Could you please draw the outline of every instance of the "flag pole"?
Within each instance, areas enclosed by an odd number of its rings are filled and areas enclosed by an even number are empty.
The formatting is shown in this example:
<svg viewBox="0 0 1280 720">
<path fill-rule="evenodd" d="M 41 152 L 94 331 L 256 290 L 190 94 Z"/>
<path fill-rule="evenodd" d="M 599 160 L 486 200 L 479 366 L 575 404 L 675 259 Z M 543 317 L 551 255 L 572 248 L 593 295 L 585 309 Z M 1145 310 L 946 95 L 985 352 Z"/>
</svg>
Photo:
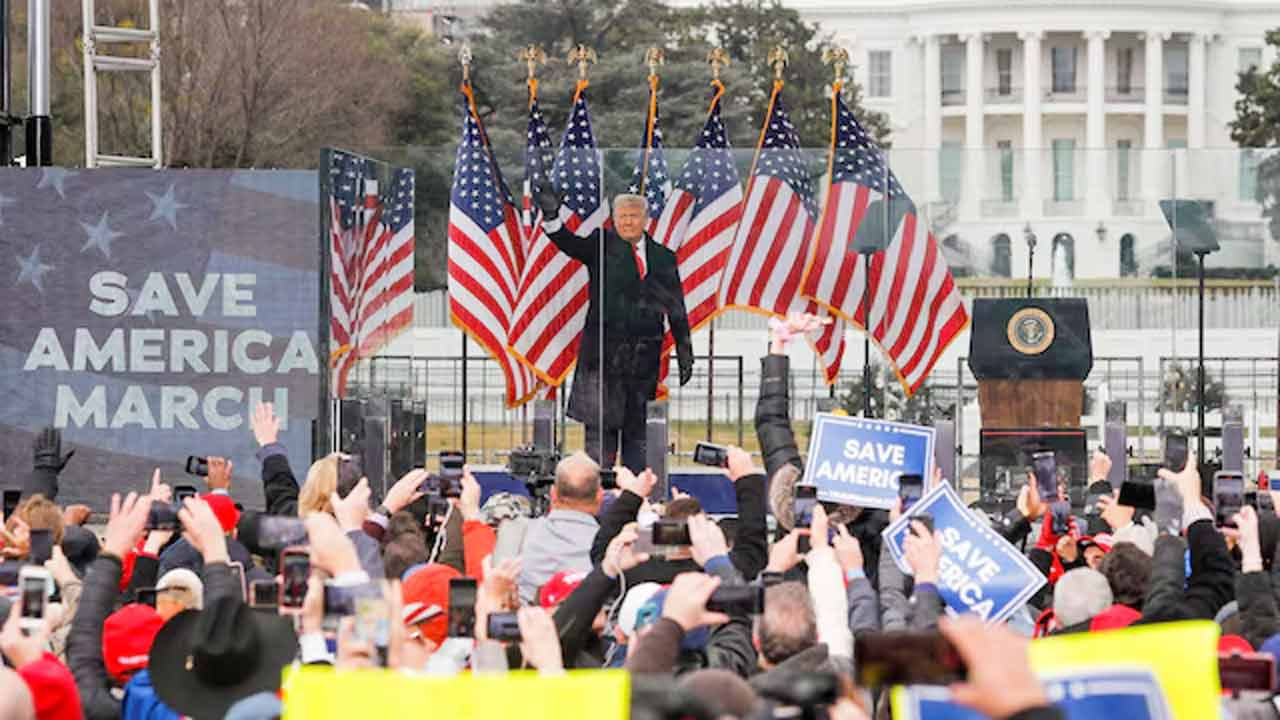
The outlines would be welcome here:
<svg viewBox="0 0 1280 720">
<path fill-rule="evenodd" d="M 644 60 L 649 69 L 648 82 L 650 90 L 647 117 L 645 144 L 642 150 L 642 159 L 639 190 L 640 196 L 645 196 L 647 176 L 656 122 L 657 106 L 657 93 L 659 81 L 656 68 L 664 62 L 664 52 L 654 45 L 645 52 Z"/>
<path fill-rule="evenodd" d="M 706 442 L 712 442 L 714 429 L 714 391 L 715 349 L 715 319 L 714 315 L 708 320 L 708 365 Z M 707 61 L 712 67 L 712 78 L 713 96 L 708 113 L 714 109 L 715 105 L 720 99 L 724 91 L 724 86 L 720 79 L 721 68 L 729 63 L 729 56 L 723 48 L 717 47 L 708 52 Z"/>
<path fill-rule="evenodd" d="M 468 413 L 469 407 L 468 349 L 469 342 L 467 333 L 460 330 L 462 336 L 461 355 L 461 376 L 462 390 L 461 425 L 461 451 L 465 460 L 468 448 Z M 462 84 L 464 92 L 467 96 L 469 105 L 468 112 L 475 112 L 473 96 L 470 90 L 470 69 L 472 58 L 472 52 L 469 45 L 464 44 L 459 51 L 458 56 L 462 69 Z"/>
</svg>

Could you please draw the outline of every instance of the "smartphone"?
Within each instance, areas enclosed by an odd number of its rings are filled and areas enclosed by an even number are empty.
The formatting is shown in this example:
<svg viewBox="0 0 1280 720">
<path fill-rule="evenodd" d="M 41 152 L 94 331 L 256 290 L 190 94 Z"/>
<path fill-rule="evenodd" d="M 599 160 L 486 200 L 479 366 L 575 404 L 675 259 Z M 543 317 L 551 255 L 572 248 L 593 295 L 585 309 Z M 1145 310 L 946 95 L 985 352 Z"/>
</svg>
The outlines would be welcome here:
<svg viewBox="0 0 1280 720">
<path fill-rule="evenodd" d="M 324 585 L 323 600 L 323 617 L 322 626 L 325 631 L 333 632 L 338 629 L 341 619 L 355 614 L 355 599 L 350 587 L 336 585 L 327 580 Z"/>
<path fill-rule="evenodd" d="M 659 519 L 652 528 L 652 541 L 655 546 L 686 546 L 691 545 L 687 522 L 683 520 L 675 520 Z"/>
<path fill-rule="evenodd" d="M 601 468 L 599 473 L 601 488 L 605 490 L 612 490 L 617 488 L 616 472 L 612 469 Z"/>
<path fill-rule="evenodd" d="M 4 489 L 2 494 L 3 506 L 3 520 L 6 520 L 12 516 L 21 500 L 21 489 Z"/>
<path fill-rule="evenodd" d="M 449 582 L 448 607 L 448 637 L 454 637 L 467 638 L 474 637 L 475 625 L 475 605 L 477 593 L 477 584 L 474 578 L 452 578 Z"/>
<path fill-rule="evenodd" d="M 187 456 L 185 470 L 187 474 L 204 477 L 208 475 L 208 461 L 207 457 L 193 456 Z"/>
<path fill-rule="evenodd" d="M 855 648 L 857 683 L 864 688 L 875 688 L 893 685 L 947 685 L 965 680 L 967 670 L 961 657 L 953 645 L 939 633 L 935 632 L 910 632 L 864 633 L 855 637 Z"/>
<path fill-rule="evenodd" d="M 813 485 L 797 484 L 794 489 L 793 514 L 795 528 L 808 528 L 812 522 L 813 509 L 817 503 L 817 487 Z"/>
<path fill-rule="evenodd" d="M 1239 691 L 1252 690 L 1270 692 L 1274 691 L 1275 665 L 1275 657 L 1268 653 L 1219 653 L 1218 664 L 1221 687 L 1225 690 L 1235 690 Z"/>
<path fill-rule="evenodd" d="M 236 577 L 241 594 L 241 601 L 247 600 L 246 578 L 243 564 L 237 561 L 232 561 L 227 563 L 233 574 Z"/>
<path fill-rule="evenodd" d="M 19 574 L 19 628 L 26 630 L 37 630 L 43 625 L 46 607 L 52 585 L 50 572 L 42 567 L 27 565 L 22 568 Z"/>
<path fill-rule="evenodd" d="M 279 589 L 274 579 L 258 579 L 251 582 L 249 588 L 249 606 L 253 608 L 274 609 L 278 606 L 279 598 Z"/>
<path fill-rule="evenodd" d="M 264 549 L 277 550 L 294 546 L 305 546 L 308 542 L 308 534 L 303 520 L 299 517 L 275 515 L 258 515 L 257 526 L 258 546 Z"/>
<path fill-rule="evenodd" d="M 1103 497 L 1112 497 L 1111 492 L 1102 492 L 1100 493 L 1089 493 L 1086 497 L 1084 509 L 1086 515 L 1095 515 L 1100 514 L 1100 503 Z"/>
<path fill-rule="evenodd" d="M 719 612 L 734 616 L 757 615 L 763 613 L 765 601 L 765 587 L 758 585 L 735 585 L 718 587 L 712 594 L 705 605 L 709 612 Z"/>
<path fill-rule="evenodd" d="M 281 577 L 279 605 L 286 608 L 301 608 L 305 599 L 310 571 L 310 559 L 309 550 L 304 547 L 291 547 L 281 551 L 280 567 Z"/>
<path fill-rule="evenodd" d="M 1235 527 L 1232 517 L 1240 510 L 1244 502 L 1244 477 L 1242 473 L 1235 471 L 1220 471 L 1214 474 L 1213 486 L 1215 514 L 1215 524 L 1220 527 Z"/>
<path fill-rule="evenodd" d="M 1052 525 L 1051 529 L 1054 535 L 1060 536 L 1065 534 L 1069 531 L 1070 525 L 1070 504 L 1066 501 L 1056 501 L 1050 504 L 1051 521 Z"/>
<path fill-rule="evenodd" d="M 355 621 L 353 627 L 355 639 L 374 648 L 378 666 L 387 665 L 387 650 L 390 640 L 390 609 L 386 600 L 380 596 L 364 596 L 355 599 Z"/>
<path fill-rule="evenodd" d="M 904 474 L 899 477 L 899 494 L 902 504 L 901 511 L 905 512 L 921 498 L 923 493 L 923 476 L 919 474 Z"/>
<path fill-rule="evenodd" d="M 912 516 L 910 519 L 908 527 L 913 534 L 918 534 L 911 523 L 918 521 L 923 524 L 928 532 L 930 533 L 934 532 L 935 528 L 934 519 L 932 515 L 928 513 L 922 513 Z"/>
<path fill-rule="evenodd" d="M 196 487 L 192 485 L 184 485 L 174 485 L 173 492 L 174 503 L 177 507 L 181 507 L 186 498 L 198 496 L 198 491 Z"/>
<path fill-rule="evenodd" d="M 460 497 L 461 488 L 460 484 L 466 457 L 459 451 L 441 451 L 439 455 L 441 488 L 441 496 L 446 497 Z"/>
<path fill-rule="evenodd" d="M 1256 509 L 1261 513 L 1266 513 L 1275 514 L 1276 511 L 1273 498 L 1269 490 L 1260 490 L 1257 494 L 1257 502 Z"/>
<path fill-rule="evenodd" d="M 1033 454 L 1033 472 L 1036 479 L 1037 487 L 1042 501 L 1050 502 L 1058 500 L 1058 488 L 1056 462 L 1056 454 L 1052 451 L 1041 451 Z"/>
<path fill-rule="evenodd" d="M 1164 467 L 1178 473 L 1185 468 L 1188 460 L 1188 436 L 1180 431 L 1172 430 L 1166 432 L 1164 436 Z"/>
<path fill-rule="evenodd" d="M 47 529 L 30 529 L 29 534 L 29 543 L 28 563 L 35 565 L 42 565 L 51 558 L 53 542 L 52 537 L 52 531 Z"/>
<path fill-rule="evenodd" d="M 693 462 L 702 465 L 716 467 L 727 467 L 728 457 L 726 446 L 705 442 L 698 442 L 695 446 L 693 454 Z"/>
<path fill-rule="evenodd" d="M 362 456 L 358 454 L 339 456 L 338 469 L 338 483 L 337 487 L 345 489 L 353 488 L 364 475 L 362 460 Z"/>
<path fill-rule="evenodd" d="M 785 577 L 784 573 L 767 571 L 760 574 L 760 579 L 762 588 L 766 589 L 780 583 L 785 582 Z"/>
<path fill-rule="evenodd" d="M 180 524 L 175 507 L 169 503 L 159 502 L 153 502 L 150 507 L 145 530 L 179 530 Z"/>
<path fill-rule="evenodd" d="M 637 538 L 633 546 L 634 553 L 644 553 L 653 556 L 656 552 L 656 548 L 653 539 L 653 525 L 648 526 L 638 526 L 636 529 Z"/>
<path fill-rule="evenodd" d="M 145 605 L 155 609 L 158 592 L 156 588 L 152 587 L 138 588 L 135 592 L 135 603 Z"/>
<path fill-rule="evenodd" d="M 1156 502 L 1154 484 L 1138 480 L 1127 480 L 1122 483 L 1117 501 L 1118 504 L 1138 509 L 1155 510 Z"/>
<path fill-rule="evenodd" d="M 520 642 L 522 638 L 516 612 L 489 613 L 487 621 L 487 635 L 490 640 L 502 642 Z"/>
</svg>

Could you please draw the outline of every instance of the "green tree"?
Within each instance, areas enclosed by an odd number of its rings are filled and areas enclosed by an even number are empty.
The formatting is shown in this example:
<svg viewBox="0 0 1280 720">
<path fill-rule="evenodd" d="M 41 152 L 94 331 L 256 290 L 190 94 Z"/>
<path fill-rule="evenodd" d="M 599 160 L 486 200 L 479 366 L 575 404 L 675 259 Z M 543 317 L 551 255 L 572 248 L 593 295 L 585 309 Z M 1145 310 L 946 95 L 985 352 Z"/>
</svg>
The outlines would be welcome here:
<svg viewBox="0 0 1280 720">
<path fill-rule="evenodd" d="M 1240 74 L 1236 87 L 1240 96 L 1235 103 L 1236 118 L 1229 123 L 1232 140 L 1243 148 L 1280 148 L 1280 58 L 1268 68 L 1250 68 Z M 1269 227 L 1272 238 L 1280 242 L 1280 153 L 1271 152 L 1258 166 L 1258 190 L 1264 216 L 1269 218 Z M 1266 43 L 1280 50 L 1280 27 L 1266 32 Z"/>
<path fill-rule="evenodd" d="M 871 408 L 873 417 L 877 418 L 928 426 L 940 420 L 953 418 L 954 392 L 947 392 L 927 383 L 913 395 L 908 397 L 897 379 L 885 371 L 884 367 L 878 360 L 872 359 L 872 373 Z M 861 374 L 854 379 L 850 380 L 837 398 L 838 405 L 852 416 L 862 416 L 864 388 Z"/>
<path fill-rule="evenodd" d="M 1176 362 L 1166 366 L 1157 406 L 1157 411 L 1188 412 L 1196 410 L 1198 390 L 1196 365 L 1194 361 L 1184 364 Z M 1224 382 L 1214 376 L 1206 366 L 1205 375 L 1205 407 L 1207 411 L 1224 408 L 1228 400 Z"/>
</svg>

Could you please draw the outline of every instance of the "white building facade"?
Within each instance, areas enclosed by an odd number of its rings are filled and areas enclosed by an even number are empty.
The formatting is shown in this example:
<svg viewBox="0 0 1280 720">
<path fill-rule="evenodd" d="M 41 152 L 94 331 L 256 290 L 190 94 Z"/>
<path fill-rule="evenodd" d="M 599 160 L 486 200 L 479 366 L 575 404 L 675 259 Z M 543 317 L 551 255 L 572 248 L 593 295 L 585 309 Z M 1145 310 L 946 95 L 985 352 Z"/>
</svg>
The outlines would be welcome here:
<svg viewBox="0 0 1280 720">
<path fill-rule="evenodd" d="M 1209 265 L 1253 267 L 1280 263 L 1277 242 L 1267 236 L 1257 200 L 1256 166 L 1261 153 L 1237 150 L 1229 135 L 1238 73 L 1249 66 L 1270 67 L 1276 51 L 1264 42 L 1265 31 L 1280 26 L 1280 4 L 1222 0 L 1098 2 L 927 0 L 836 2 L 793 0 L 787 3 L 850 51 L 867 107 L 888 114 L 892 129 L 891 167 L 919 206 L 926 209 L 953 262 L 977 275 L 1018 276 L 1027 273 L 1026 227 L 1039 237 L 1036 276 L 1096 278 L 1148 275 L 1155 266 L 1171 264 L 1170 233 L 1157 201 L 1172 197 L 1210 201 L 1224 250 Z"/>
</svg>

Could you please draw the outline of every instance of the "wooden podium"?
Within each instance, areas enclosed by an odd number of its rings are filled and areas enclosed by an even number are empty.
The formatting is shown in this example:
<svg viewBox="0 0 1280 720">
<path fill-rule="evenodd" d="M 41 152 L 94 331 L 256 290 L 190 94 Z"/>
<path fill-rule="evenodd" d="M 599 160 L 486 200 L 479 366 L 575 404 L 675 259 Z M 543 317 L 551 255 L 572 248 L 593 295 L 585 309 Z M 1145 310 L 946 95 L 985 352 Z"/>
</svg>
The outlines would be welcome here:
<svg viewBox="0 0 1280 720">
<path fill-rule="evenodd" d="M 977 381 L 982 428 L 1078 428 L 1083 410 L 1083 382 L 1093 366 L 1087 302 L 1082 298 L 979 299 L 974 299 L 969 366 Z"/>
</svg>

